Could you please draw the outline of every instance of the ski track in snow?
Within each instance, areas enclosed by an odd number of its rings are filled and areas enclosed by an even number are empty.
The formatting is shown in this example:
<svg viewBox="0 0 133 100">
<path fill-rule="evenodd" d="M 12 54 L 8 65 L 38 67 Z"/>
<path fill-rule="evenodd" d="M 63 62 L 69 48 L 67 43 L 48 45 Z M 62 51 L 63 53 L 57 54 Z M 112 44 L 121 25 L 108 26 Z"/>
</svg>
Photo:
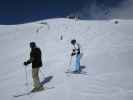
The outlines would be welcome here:
<svg viewBox="0 0 133 100">
<path fill-rule="evenodd" d="M 118 24 L 114 24 L 114 20 L 92 21 L 87 21 L 73 20 L 60 18 L 56 19 L 45 20 L 38 22 L 31 23 L 18 25 L 8 25 L 10 26 L 2 25 L 0 27 L 0 47 L 1 45 L 0 54 L 0 61 L 1 65 L 0 78 L 0 96 L 2 100 L 45 100 L 106 100 L 133 100 L 133 81 L 132 77 L 133 75 L 132 70 L 133 60 L 133 36 L 132 32 L 133 20 L 119 20 Z M 25 85 L 25 72 L 23 64 L 23 61 L 27 59 L 30 51 L 29 44 L 27 44 L 31 41 L 35 41 L 42 50 L 44 66 L 41 68 L 42 74 L 40 72 L 41 80 L 45 77 L 49 76 L 53 76 L 52 80 L 43 86 L 54 86 L 55 88 L 47 91 L 43 91 L 39 93 L 24 96 L 17 98 L 13 98 L 13 94 L 22 93 L 31 89 L 32 87 L 31 70 L 31 66 L 27 66 L 28 78 L 28 86 Z M 75 37 L 81 46 L 81 51 L 83 52 L 83 56 L 81 60 L 81 65 L 85 67 L 83 71 L 87 72 L 87 75 L 81 74 L 66 74 L 65 71 L 69 69 L 70 49 L 70 40 Z M 63 36 L 63 40 L 59 40 L 61 35 Z M 42 22 L 48 24 L 39 24 Z"/>
</svg>

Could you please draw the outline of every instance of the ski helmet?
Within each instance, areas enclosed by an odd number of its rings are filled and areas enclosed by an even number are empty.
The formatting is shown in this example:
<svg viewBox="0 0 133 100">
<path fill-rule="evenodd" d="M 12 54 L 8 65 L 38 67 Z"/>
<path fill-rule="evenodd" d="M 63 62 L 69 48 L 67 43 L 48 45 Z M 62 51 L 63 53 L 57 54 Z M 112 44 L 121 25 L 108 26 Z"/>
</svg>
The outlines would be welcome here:
<svg viewBox="0 0 133 100">
<path fill-rule="evenodd" d="M 30 42 L 30 47 L 32 48 L 36 47 L 36 43 L 34 42 Z"/>
<path fill-rule="evenodd" d="M 76 42 L 75 38 L 74 40 L 73 38 L 71 41 L 71 44 L 75 44 Z"/>
</svg>

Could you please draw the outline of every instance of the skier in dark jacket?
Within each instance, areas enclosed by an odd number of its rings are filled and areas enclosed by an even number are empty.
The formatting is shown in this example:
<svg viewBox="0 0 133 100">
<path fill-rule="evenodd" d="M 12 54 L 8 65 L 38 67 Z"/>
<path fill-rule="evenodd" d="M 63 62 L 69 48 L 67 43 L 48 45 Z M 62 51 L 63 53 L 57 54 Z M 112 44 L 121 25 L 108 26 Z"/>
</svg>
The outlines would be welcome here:
<svg viewBox="0 0 133 100">
<path fill-rule="evenodd" d="M 30 49 L 31 47 L 30 57 L 26 62 L 25 60 L 24 65 L 27 66 L 27 65 L 32 63 L 32 73 L 33 83 L 34 89 L 33 87 L 32 92 L 39 91 L 37 90 L 42 90 L 43 89 L 43 85 L 40 83 L 39 74 L 39 70 L 41 66 L 42 68 L 42 65 L 41 52 L 40 48 L 37 47 L 35 43 L 36 42 L 30 42 Z"/>
</svg>

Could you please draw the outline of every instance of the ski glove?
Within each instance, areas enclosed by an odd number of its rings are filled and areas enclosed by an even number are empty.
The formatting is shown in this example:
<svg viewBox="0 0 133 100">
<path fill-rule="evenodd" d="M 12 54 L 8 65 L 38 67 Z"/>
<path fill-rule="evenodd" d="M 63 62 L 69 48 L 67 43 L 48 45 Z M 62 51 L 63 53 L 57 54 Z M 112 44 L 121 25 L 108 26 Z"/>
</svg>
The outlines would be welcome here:
<svg viewBox="0 0 133 100">
<path fill-rule="evenodd" d="M 27 66 L 29 64 L 26 62 L 24 62 L 24 65 Z"/>
<path fill-rule="evenodd" d="M 25 61 L 24 64 L 26 66 L 32 62 L 29 60 L 27 61 Z"/>
<path fill-rule="evenodd" d="M 31 63 L 32 63 L 33 58 L 31 59 L 30 59 L 24 62 L 25 67 L 26 66 Z"/>
<path fill-rule="evenodd" d="M 74 52 L 72 52 L 71 55 L 72 56 L 76 55 L 76 53 Z"/>
</svg>

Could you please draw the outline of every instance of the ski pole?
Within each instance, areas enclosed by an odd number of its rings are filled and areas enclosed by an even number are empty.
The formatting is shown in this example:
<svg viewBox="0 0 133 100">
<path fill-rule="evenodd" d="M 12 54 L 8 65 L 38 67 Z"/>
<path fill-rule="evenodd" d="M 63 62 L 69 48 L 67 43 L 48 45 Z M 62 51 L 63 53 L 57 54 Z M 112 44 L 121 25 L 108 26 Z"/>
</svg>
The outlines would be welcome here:
<svg viewBox="0 0 133 100">
<path fill-rule="evenodd" d="M 69 62 L 69 67 L 71 65 L 72 59 L 72 55 Z"/>
<path fill-rule="evenodd" d="M 72 56 L 71 56 L 68 67 L 70 67 L 72 62 Z M 67 70 L 70 71 L 70 69 Z"/>
<path fill-rule="evenodd" d="M 72 57 L 71 55 L 68 66 L 69 68 L 70 66 L 72 61 Z M 70 70 L 68 67 L 67 71 L 71 71 Z"/>
<path fill-rule="evenodd" d="M 44 79 L 45 79 L 45 75 L 44 74 L 41 70 L 40 68 L 40 73 L 41 73 Z"/>
<path fill-rule="evenodd" d="M 27 71 L 26 66 L 25 65 L 25 78 L 26 80 L 25 85 L 28 86 L 28 82 Z"/>
</svg>

